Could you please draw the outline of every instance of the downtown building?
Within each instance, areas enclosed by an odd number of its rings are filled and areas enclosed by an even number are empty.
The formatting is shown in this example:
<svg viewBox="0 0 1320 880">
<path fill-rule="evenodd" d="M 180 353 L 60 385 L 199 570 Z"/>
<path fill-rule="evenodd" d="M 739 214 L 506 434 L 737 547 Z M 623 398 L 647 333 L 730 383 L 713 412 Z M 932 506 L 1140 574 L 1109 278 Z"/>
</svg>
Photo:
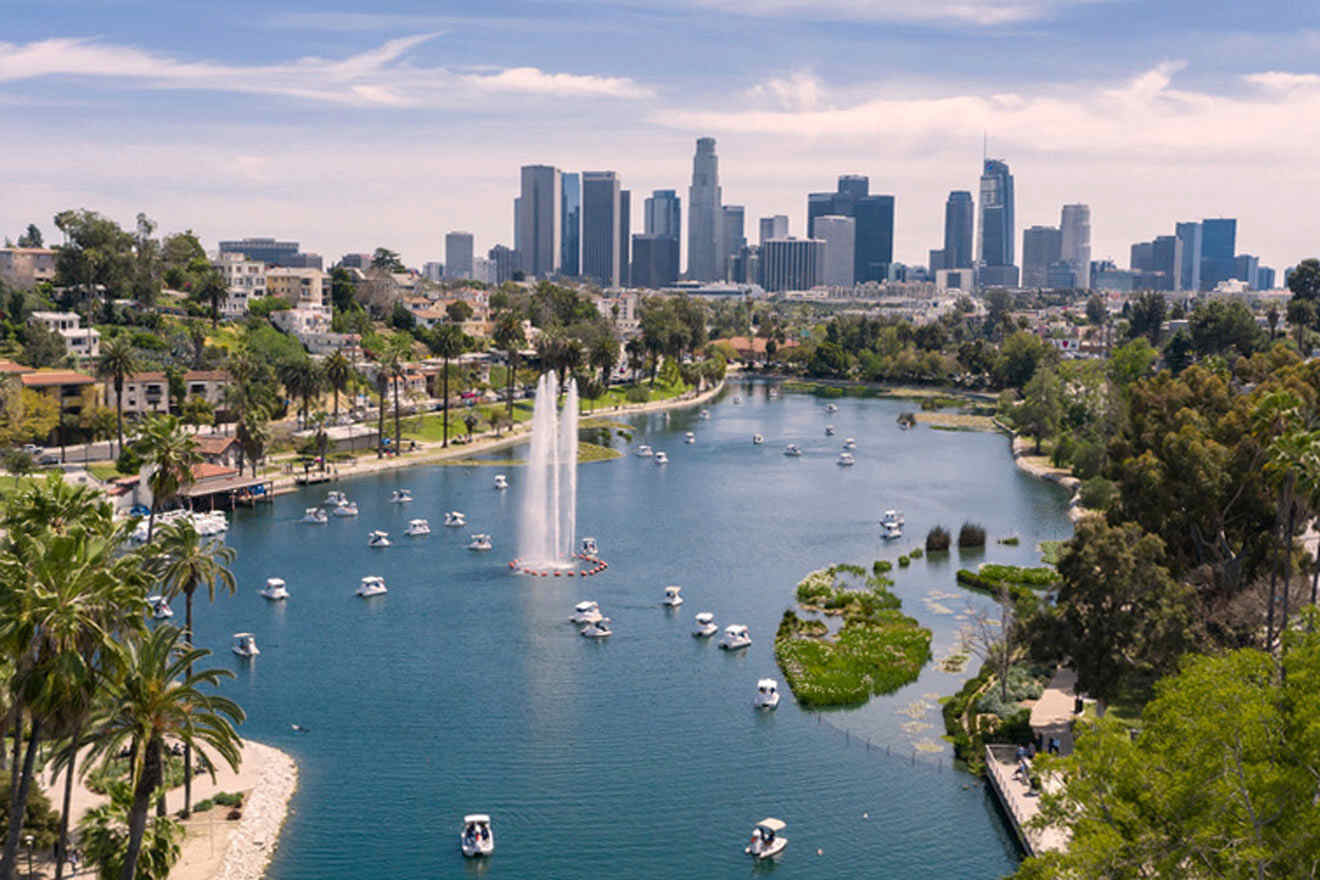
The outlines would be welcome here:
<svg viewBox="0 0 1320 880">
<path fill-rule="evenodd" d="M 824 216 L 841 216 L 853 218 L 855 222 L 854 251 L 854 283 L 888 280 L 893 257 L 895 202 L 893 195 L 869 195 L 869 179 L 862 175 L 849 174 L 838 177 L 836 192 L 830 193 L 809 193 L 807 209 L 807 239 L 818 238 L 815 227 L 817 219 Z"/>
<path fill-rule="evenodd" d="M 816 239 L 789 238 L 768 240 L 759 248 L 759 272 L 764 289 L 769 292 L 789 290 L 808 290 L 823 283 L 823 273 L 826 257 L 826 242 Z"/>
<path fill-rule="evenodd" d="M 821 283 L 833 287 L 853 287 L 855 282 L 856 220 L 851 217 L 836 215 L 823 215 L 815 218 L 816 238 L 825 242 L 824 263 L 821 272 Z"/>
<path fill-rule="evenodd" d="M 463 231 L 454 231 L 446 234 L 445 241 L 445 253 L 444 274 L 447 279 L 469 279 L 474 278 L 474 237 L 471 233 Z"/>
<path fill-rule="evenodd" d="M 579 173 L 561 173 L 561 243 L 560 274 L 575 278 L 581 274 L 581 224 L 582 202 L 581 177 Z"/>
<path fill-rule="evenodd" d="M 789 234 L 789 219 L 787 215 L 775 215 L 759 219 L 759 230 L 758 245 L 763 244 L 768 240 L 774 238 L 787 238 Z"/>
<path fill-rule="evenodd" d="M 300 243 L 295 241 L 278 241 L 273 238 L 261 238 L 257 237 L 219 242 L 219 253 L 241 255 L 252 261 L 259 262 L 269 266 L 289 268 L 313 268 L 319 270 L 323 269 L 323 260 L 320 254 L 304 253 L 300 252 Z"/>
<path fill-rule="evenodd" d="M 529 276 L 548 278 L 560 273 L 562 256 L 562 183 L 560 169 L 542 164 L 521 167 L 521 193 L 516 202 L 515 247 L 522 271 Z"/>
<path fill-rule="evenodd" d="M 1014 180 L 1006 161 L 986 158 L 984 162 L 980 188 L 979 230 L 980 246 L 979 255 L 980 285 L 984 287 L 1017 287 L 1019 282 L 1018 271 L 1014 258 L 1015 218 Z"/>
<path fill-rule="evenodd" d="M 722 280 L 724 276 L 723 250 L 720 241 L 722 229 L 722 191 L 719 184 L 718 159 L 715 150 L 716 142 L 714 138 L 705 137 L 697 139 L 689 197 L 688 275 L 691 280 L 704 281 Z"/>
<path fill-rule="evenodd" d="M 614 171 L 582 172 L 582 257 L 581 276 L 594 280 L 603 287 L 618 287 L 621 282 L 622 190 L 618 176 Z"/>
<path fill-rule="evenodd" d="M 643 234 L 632 236 L 631 285 L 638 287 L 657 289 L 671 285 L 676 282 L 680 273 L 681 202 L 675 190 L 655 190 L 643 203 Z"/>
<path fill-rule="evenodd" d="M 950 191 L 945 207 L 943 249 L 930 251 L 930 270 L 932 274 L 942 269 L 971 269 L 974 265 L 974 202 L 970 191 Z"/>
<path fill-rule="evenodd" d="M 1049 268 L 1060 260 L 1062 251 L 1062 237 L 1060 228 L 1036 225 L 1025 229 L 1023 233 L 1022 268 L 1020 285 L 1025 288 L 1046 288 L 1048 283 Z"/>
<path fill-rule="evenodd" d="M 1089 206 L 1084 204 L 1063 205 L 1061 216 L 1061 259 L 1073 270 L 1073 283 L 1069 286 L 1078 289 L 1089 289 L 1091 285 L 1090 273 L 1091 259 L 1091 214 Z"/>
<path fill-rule="evenodd" d="M 731 270 L 731 261 L 738 256 L 747 244 L 745 233 L 745 207 L 738 205 L 723 205 L 721 209 L 721 246 L 723 266 L 723 278 L 729 279 Z"/>
</svg>

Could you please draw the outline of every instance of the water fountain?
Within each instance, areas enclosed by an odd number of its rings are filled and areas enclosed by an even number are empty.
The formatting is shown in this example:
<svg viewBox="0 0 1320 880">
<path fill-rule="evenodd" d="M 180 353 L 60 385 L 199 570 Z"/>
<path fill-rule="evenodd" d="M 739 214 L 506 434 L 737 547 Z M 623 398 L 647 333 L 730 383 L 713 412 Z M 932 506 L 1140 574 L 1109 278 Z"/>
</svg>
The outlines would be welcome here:
<svg viewBox="0 0 1320 880">
<path fill-rule="evenodd" d="M 605 565 L 594 557 L 576 552 L 576 504 L 579 407 L 576 381 L 570 377 L 564 387 L 564 405 L 562 411 L 558 408 L 559 388 L 555 372 L 549 371 L 540 376 L 534 402 L 531 439 L 526 477 L 524 481 L 517 558 L 509 564 L 514 571 L 536 575 L 572 576 L 598 573 Z M 578 561 L 584 559 L 594 566 L 579 572 Z"/>
</svg>

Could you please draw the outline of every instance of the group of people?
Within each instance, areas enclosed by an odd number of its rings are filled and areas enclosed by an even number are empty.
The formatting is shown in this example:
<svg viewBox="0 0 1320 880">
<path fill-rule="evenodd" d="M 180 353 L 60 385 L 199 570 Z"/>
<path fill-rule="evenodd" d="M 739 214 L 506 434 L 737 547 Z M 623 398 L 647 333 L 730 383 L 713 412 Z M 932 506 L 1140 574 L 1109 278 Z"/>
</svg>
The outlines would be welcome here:
<svg viewBox="0 0 1320 880">
<path fill-rule="evenodd" d="M 1019 745 L 1015 754 L 1018 765 L 1014 776 L 1026 784 L 1031 785 L 1030 761 L 1038 754 L 1036 742 L 1030 742 L 1025 745 Z M 1048 739 L 1045 750 L 1048 754 L 1057 755 L 1061 753 L 1061 743 L 1058 738 L 1053 736 Z"/>
<path fill-rule="evenodd" d="M 488 826 L 475 823 L 469 823 L 465 829 L 465 840 L 470 844 L 474 844 L 479 840 L 484 843 L 488 841 L 490 836 L 490 830 Z"/>
</svg>

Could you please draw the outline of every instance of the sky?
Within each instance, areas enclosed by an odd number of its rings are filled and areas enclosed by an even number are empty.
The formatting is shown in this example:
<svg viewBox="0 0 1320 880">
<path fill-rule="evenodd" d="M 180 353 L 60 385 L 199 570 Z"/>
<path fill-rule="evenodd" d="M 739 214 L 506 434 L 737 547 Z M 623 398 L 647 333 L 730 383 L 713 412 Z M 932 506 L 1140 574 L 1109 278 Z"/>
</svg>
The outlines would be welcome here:
<svg viewBox="0 0 1320 880">
<path fill-rule="evenodd" d="M 805 234 L 806 193 L 832 190 L 839 173 L 868 174 L 872 192 L 896 196 L 895 260 L 920 265 L 942 241 L 944 199 L 953 188 L 977 192 L 983 144 L 1015 174 L 1018 254 L 1027 225 L 1058 225 L 1061 205 L 1078 201 L 1092 206 L 1093 256 L 1127 266 L 1130 243 L 1172 233 L 1175 221 L 1238 217 L 1238 249 L 1279 270 L 1320 252 L 1320 5 L 1274 0 L 676 0 L 376 3 L 364 8 L 335 0 L 260 2 L 56 0 L 21 5 L 8 0 L 0 33 L 0 234 L 16 237 L 32 221 L 56 240 L 52 216 L 66 208 L 96 209 L 130 227 L 139 211 L 156 220 L 163 234 L 192 228 L 210 249 L 221 239 L 256 235 L 298 240 L 327 258 L 389 246 L 413 266 L 443 259 L 444 233 L 458 229 L 474 232 L 478 254 L 513 239 L 513 205 L 522 164 L 553 164 L 566 171 L 615 169 L 633 195 L 632 230 L 641 231 L 642 197 L 657 187 L 678 189 L 685 204 L 696 137 L 716 137 L 724 203 L 745 205 L 751 239 L 760 216 L 788 214 L 792 234 Z"/>
</svg>

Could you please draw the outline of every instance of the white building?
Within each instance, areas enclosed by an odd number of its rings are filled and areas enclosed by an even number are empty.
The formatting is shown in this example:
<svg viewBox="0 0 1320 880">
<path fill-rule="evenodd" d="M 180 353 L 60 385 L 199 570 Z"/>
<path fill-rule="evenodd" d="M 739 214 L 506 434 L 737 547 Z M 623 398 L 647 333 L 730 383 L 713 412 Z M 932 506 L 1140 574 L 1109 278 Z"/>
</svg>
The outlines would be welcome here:
<svg viewBox="0 0 1320 880">
<path fill-rule="evenodd" d="M 823 215 L 815 218 L 815 238 L 825 240 L 825 258 L 821 281 L 827 286 L 850 287 L 854 284 L 854 277 L 856 222 L 854 218 L 838 215 Z"/>
<path fill-rule="evenodd" d="M 241 254 L 233 253 L 220 253 L 218 259 L 212 261 L 212 265 L 219 271 L 224 280 L 228 292 L 220 310 L 222 316 L 226 318 L 239 318 L 247 314 L 251 300 L 266 296 L 266 266 L 262 262 L 248 259 Z"/>
<path fill-rule="evenodd" d="M 94 358 L 100 355 L 100 332 L 93 328 L 82 328 L 80 315 L 70 312 L 35 311 L 31 315 L 32 320 L 57 333 L 62 337 L 68 352 L 82 358 Z"/>
<path fill-rule="evenodd" d="M 53 282 L 55 277 L 55 250 L 47 248 L 32 248 L 6 247 L 0 249 L 0 280 L 11 286 L 26 289 L 31 288 L 42 282 Z"/>
<path fill-rule="evenodd" d="M 497 284 L 497 266 L 496 261 L 487 258 L 477 257 L 473 261 L 473 269 L 472 276 L 473 280 L 493 285 Z"/>
<path fill-rule="evenodd" d="M 324 271 L 314 268 L 272 267 L 266 271 L 266 285 L 267 295 L 281 297 L 296 308 L 305 307 L 321 307 L 328 310 L 330 305 L 330 278 Z"/>
<path fill-rule="evenodd" d="M 1090 270 L 1091 256 L 1091 215 L 1089 206 L 1084 204 L 1063 205 L 1061 217 L 1061 259 L 1069 264 L 1074 271 L 1076 288 L 1088 290 L 1091 286 Z"/>
<path fill-rule="evenodd" d="M 329 308 L 317 306 L 300 306 L 293 309 L 275 311 L 270 314 L 271 319 L 280 330 L 301 338 L 306 334 L 314 333 L 329 332 L 331 325 L 331 316 Z"/>
</svg>

